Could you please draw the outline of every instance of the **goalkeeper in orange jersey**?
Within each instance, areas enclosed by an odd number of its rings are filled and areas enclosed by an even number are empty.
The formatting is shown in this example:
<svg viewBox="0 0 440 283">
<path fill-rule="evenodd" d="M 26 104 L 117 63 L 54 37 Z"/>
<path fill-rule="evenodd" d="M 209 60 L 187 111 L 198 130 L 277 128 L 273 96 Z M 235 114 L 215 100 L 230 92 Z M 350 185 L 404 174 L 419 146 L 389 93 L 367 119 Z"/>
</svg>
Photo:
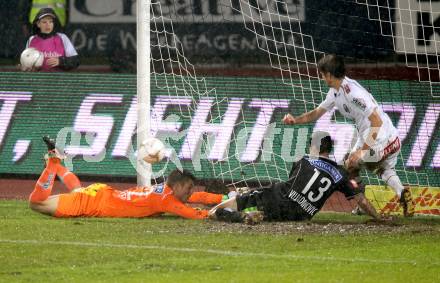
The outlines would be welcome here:
<svg viewBox="0 0 440 283">
<path fill-rule="evenodd" d="M 30 208 L 38 212 L 56 217 L 132 217 L 136 218 L 153 216 L 164 213 L 168 213 L 191 219 L 202 219 L 208 217 L 208 211 L 195 209 L 185 204 L 185 202 L 198 203 L 209 205 L 217 204 L 222 201 L 224 195 L 201 192 L 191 193 L 196 178 L 189 172 L 185 170 L 181 171 L 175 170 L 170 173 L 165 183 L 150 187 L 137 187 L 122 191 L 117 190 L 105 184 L 97 183 L 82 188 L 78 177 L 61 165 L 61 161 L 55 146 L 55 142 L 47 137 L 42 138 L 48 147 L 48 155 L 46 167 L 39 178 L 29 198 Z M 50 196 L 56 175 L 60 178 L 66 186 L 70 193 Z"/>
</svg>

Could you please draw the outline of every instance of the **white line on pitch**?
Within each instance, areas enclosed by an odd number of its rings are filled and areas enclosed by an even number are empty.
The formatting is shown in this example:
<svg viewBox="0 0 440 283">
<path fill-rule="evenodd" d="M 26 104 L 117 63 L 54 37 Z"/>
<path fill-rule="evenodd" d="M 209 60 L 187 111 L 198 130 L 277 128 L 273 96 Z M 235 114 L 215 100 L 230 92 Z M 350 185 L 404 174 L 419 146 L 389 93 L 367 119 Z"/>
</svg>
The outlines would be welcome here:
<svg viewBox="0 0 440 283">
<path fill-rule="evenodd" d="M 55 245 L 74 246 L 89 247 L 112 248 L 126 248 L 141 249 L 164 250 L 178 252 L 203 253 L 231 256 L 258 257 L 263 257 L 295 259 L 304 259 L 322 261 L 351 262 L 379 263 L 384 264 L 394 264 L 398 263 L 416 265 L 417 261 L 401 259 L 393 259 L 395 260 L 380 259 L 350 258 L 331 257 L 319 256 L 307 256 L 288 254 L 273 254 L 263 253 L 241 252 L 222 250 L 206 249 L 184 248 L 171 247 L 151 245 L 122 244 L 106 243 L 83 242 L 71 241 L 49 241 L 27 240 L 18 240 L 0 239 L 0 243 L 24 244 L 41 245 Z M 440 262 L 429 262 L 428 265 L 440 265 Z"/>
</svg>

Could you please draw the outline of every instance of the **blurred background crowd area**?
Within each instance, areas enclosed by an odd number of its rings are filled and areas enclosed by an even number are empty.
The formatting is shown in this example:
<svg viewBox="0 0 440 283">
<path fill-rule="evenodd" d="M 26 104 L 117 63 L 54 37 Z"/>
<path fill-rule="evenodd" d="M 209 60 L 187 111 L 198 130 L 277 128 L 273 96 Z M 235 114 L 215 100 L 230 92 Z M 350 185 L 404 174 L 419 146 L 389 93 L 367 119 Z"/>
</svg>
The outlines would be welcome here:
<svg viewBox="0 0 440 283">
<path fill-rule="evenodd" d="M 282 5 L 277 7 L 281 10 L 289 8 L 300 20 L 300 26 L 293 26 L 287 17 L 272 25 L 271 31 L 282 41 L 297 43 L 311 37 L 314 42 L 308 47 L 306 42 L 301 43 L 315 55 L 315 50 L 326 53 L 334 53 L 345 56 L 349 63 L 374 64 L 398 64 L 412 58 L 397 53 L 390 34 L 394 24 L 386 24 L 370 19 L 378 16 L 371 13 L 376 10 L 358 3 L 366 1 L 338 0 L 334 1 L 318 0 L 250 0 L 256 6 Z M 152 0 L 153 4 L 160 4 L 162 16 L 172 19 L 164 22 L 165 29 L 173 31 L 181 43 L 186 58 L 195 66 L 222 66 L 223 69 L 251 68 L 258 69 L 270 68 L 267 54 L 261 51 L 262 38 L 249 31 L 247 24 L 243 23 L 241 15 L 229 5 L 239 0 Z M 136 0 L 71 0 L 66 2 L 66 15 L 64 31 L 72 41 L 81 58 L 81 67 L 76 71 L 101 71 L 131 73 L 136 72 Z M 29 17 L 32 1 L 26 0 L 0 1 L 1 15 L 0 20 L 0 38 L 2 45 L 0 52 L 0 71 L 13 71 L 21 53 L 29 36 Z M 396 1 L 386 1 L 390 9 L 380 9 L 375 12 L 385 14 L 379 16 L 394 21 Z M 272 49 L 276 55 L 277 48 L 285 48 L 275 45 Z M 156 37 L 152 36 L 152 44 L 161 44 L 154 41 Z M 428 34 L 428 30 L 422 30 L 420 34 Z M 294 33 L 288 32 L 291 28 L 295 29 Z M 261 24 L 261 29 L 268 28 Z"/>
</svg>

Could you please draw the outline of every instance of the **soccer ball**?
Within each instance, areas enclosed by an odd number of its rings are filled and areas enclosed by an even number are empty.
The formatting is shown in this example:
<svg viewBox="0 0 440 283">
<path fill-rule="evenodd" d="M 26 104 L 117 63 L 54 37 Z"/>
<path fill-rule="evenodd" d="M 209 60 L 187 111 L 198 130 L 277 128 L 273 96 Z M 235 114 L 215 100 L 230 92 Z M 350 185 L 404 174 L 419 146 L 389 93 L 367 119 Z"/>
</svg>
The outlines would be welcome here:
<svg viewBox="0 0 440 283">
<path fill-rule="evenodd" d="M 43 64 L 44 58 L 44 54 L 36 49 L 34 48 L 26 48 L 21 54 L 20 60 L 21 68 L 22 71 L 31 71 L 36 68 L 40 68 Z"/>
<path fill-rule="evenodd" d="M 164 158 L 165 154 L 165 146 L 162 141 L 156 138 L 151 137 L 146 139 L 145 139 L 140 146 L 138 156 L 145 161 L 152 164 L 159 162 Z"/>
</svg>

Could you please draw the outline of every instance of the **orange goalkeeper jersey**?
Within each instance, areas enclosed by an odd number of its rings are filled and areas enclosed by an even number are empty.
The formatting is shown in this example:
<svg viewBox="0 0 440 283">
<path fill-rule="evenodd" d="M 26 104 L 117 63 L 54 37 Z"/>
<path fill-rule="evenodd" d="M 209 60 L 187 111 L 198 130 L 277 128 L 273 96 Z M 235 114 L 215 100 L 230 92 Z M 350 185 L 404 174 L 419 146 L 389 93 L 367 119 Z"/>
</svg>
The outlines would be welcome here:
<svg viewBox="0 0 440 283">
<path fill-rule="evenodd" d="M 57 209 L 55 215 L 57 217 L 146 217 L 164 213 L 169 213 L 181 216 L 185 218 L 197 219 L 206 218 L 208 214 L 208 210 L 198 210 L 186 205 L 174 197 L 172 190 L 167 186 L 162 184 L 149 188 L 135 188 L 122 191 L 116 190 L 105 184 L 97 183 L 68 194 L 64 194 L 60 195 Z M 223 195 L 198 192 L 191 195 L 189 202 L 195 202 L 207 204 L 215 204 L 220 203 Z"/>
</svg>

